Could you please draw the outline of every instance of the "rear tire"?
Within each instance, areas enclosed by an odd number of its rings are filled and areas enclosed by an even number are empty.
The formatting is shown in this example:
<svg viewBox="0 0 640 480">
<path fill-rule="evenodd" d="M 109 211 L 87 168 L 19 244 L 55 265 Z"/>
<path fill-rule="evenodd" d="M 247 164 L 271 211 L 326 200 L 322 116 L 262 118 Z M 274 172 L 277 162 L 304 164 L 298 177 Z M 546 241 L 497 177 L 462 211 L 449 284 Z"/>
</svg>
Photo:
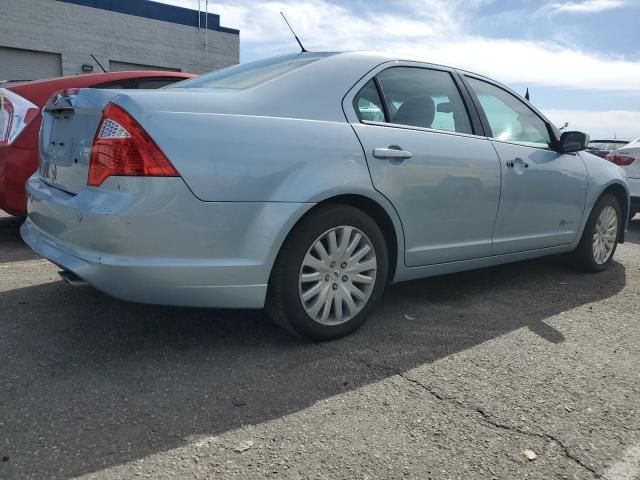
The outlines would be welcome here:
<svg viewBox="0 0 640 480">
<path fill-rule="evenodd" d="M 613 195 L 605 194 L 598 200 L 591 213 L 587 222 L 580 242 L 574 253 L 574 261 L 579 269 L 589 272 L 600 272 L 608 268 L 612 261 L 615 253 L 622 229 L 622 220 L 621 209 L 618 201 Z"/>
<path fill-rule="evenodd" d="M 347 205 L 330 204 L 318 207 L 298 223 L 285 242 L 277 258 L 271 275 L 265 308 L 268 314 L 276 324 L 299 336 L 316 341 L 335 339 L 351 333 L 363 324 L 381 298 L 388 279 L 388 252 L 383 233 L 373 219 L 359 209 Z"/>
</svg>

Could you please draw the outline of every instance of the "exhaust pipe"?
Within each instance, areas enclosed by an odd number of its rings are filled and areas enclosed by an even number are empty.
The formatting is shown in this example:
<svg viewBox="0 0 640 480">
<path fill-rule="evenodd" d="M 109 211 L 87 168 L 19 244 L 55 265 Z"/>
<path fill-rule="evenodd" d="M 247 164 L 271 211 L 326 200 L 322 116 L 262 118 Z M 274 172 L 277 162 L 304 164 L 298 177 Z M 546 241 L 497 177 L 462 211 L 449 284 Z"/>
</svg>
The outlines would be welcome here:
<svg viewBox="0 0 640 480">
<path fill-rule="evenodd" d="M 63 280 L 68 284 L 72 286 L 86 286 L 89 284 L 78 276 L 72 272 L 64 270 L 65 271 L 59 271 L 58 273 Z"/>
</svg>

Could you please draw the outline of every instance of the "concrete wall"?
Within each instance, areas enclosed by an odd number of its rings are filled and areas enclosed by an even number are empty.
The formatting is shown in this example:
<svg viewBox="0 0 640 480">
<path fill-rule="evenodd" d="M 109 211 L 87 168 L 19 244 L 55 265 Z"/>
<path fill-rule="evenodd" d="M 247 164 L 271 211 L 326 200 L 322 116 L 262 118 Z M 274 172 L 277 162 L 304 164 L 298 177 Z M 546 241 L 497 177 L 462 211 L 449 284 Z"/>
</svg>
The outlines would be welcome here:
<svg viewBox="0 0 640 480">
<path fill-rule="evenodd" d="M 120 13 L 54 0 L 0 0 L 0 46 L 45 52 L 60 53 L 62 57 L 62 74 L 69 75 L 82 73 L 82 64 L 94 65 L 94 72 L 101 71 L 90 55 L 95 55 L 105 68 L 113 61 L 156 66 L 201 74 L 239 63 L 239 35 L 222 31 L 207 30 L 208 47 L 205 51 L 205 31 L 189 26 Z M 197 10 L 193 14 L 197 20 Z"/>
</svg>

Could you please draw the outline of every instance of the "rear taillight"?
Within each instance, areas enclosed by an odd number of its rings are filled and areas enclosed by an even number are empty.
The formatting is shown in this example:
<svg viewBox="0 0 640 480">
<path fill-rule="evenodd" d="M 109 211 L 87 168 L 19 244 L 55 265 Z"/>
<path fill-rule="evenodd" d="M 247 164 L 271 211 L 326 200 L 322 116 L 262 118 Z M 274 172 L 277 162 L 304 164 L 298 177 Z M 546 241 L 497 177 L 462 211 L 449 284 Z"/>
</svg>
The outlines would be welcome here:
<svg viewBox="0 0 640 480">
<path fill-rule="evenodd" d="M 8 89 L 0 89 L 0 146 L 12 144 L 30 123 L 38 115 L 39 111 L 38 107 L 28 100 Z"/>
<path fill-rule="evenodd" d="M 620 154 L 611 153 L 604 157 L 604 158 L 609 161 L 617 165 L 622 166 L 627 166 L 631 164 L 635 161 L 636 158 Z"/>
<path fill-rule="evenodd" d="M 100 186 L 109 176 L 140 176 L 173 177 L 179 176 L 178 172 L 157 145 L 135 119 L 123 109 L 115 104 L 109 103 L 105 108 L 92 146 L 88 179 L 88 186 Z"/>
</svg>

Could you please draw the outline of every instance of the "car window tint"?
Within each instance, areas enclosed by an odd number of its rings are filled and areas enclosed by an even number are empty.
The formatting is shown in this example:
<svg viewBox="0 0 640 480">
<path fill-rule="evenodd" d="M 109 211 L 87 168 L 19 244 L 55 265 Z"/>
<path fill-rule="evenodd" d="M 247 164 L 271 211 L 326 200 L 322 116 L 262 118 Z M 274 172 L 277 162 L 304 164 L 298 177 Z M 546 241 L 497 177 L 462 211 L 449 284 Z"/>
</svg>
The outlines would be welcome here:
<svg viewBox="0 0 640 480">
<path fill-rule="evenodd" d="M 181 80 L 180 78 L 151 78 L 147 79 L 140 79 L 138 86 L 139 89 L 158 89 L 175 83 Z"/>
<path fill-rule="evenodd" d="M 522 143 L 537 147 L 549 148 L 551 141 L 550 136 L 545 123 L 536 113 L 523 102 L 513 95 L 502 89 L 483 81 L 467 77 L 468 82 L 478 98 L 492 131 L 490 136 L 498 140 Z"/>
<path fill-rule="evenodd" d="M 124 89 L 129 88 L 129 82 L 127 81 L 118 80 L 118 81 L 107 82 L 89 87 L 89 88 L 102 89 Z"/>
<path fill-rule="evenodd" d="M 370 80 L 358 93 L 354 99 L 353 104 L 359 119 L 362 121 L 370 121 L 385 122 L 385 115 L 382 101 L 374 81 Z"/>
<path fill-rule="evenodd" d="M 392 67 L 380 73 L 378 77 L 387 105 L 391 123 L 470 134 L 473 133 L 468 115 L 462 98 L 450 73 L 441 71 L 414 67 Z"/>
</svg>

